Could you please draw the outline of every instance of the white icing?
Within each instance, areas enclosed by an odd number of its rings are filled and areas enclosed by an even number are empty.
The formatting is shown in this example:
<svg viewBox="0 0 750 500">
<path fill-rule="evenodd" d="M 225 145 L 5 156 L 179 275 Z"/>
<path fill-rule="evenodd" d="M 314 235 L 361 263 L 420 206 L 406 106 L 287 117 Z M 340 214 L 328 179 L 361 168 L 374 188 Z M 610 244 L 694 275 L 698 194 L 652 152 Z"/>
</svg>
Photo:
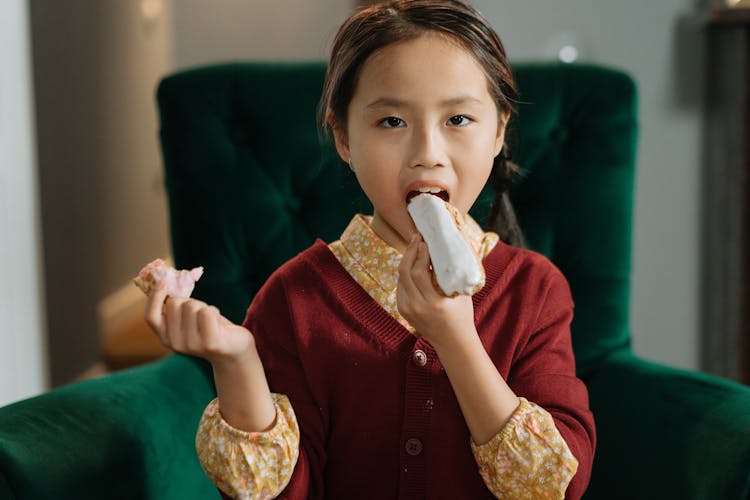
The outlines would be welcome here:
<svg viewBox="0 0 750 500">
<path fill-rule="evenodd" d="M 431 194 L 421 194 L 412 198 L 407 208 L 410 215 L 428 247 L 437 283 L 446 295 L 451 296 L 457 293 L 466 295 L 470 295 L 479 289 L 484 283 L 484 273 L 479 260 L 468 242 L 460 232 L 451 213 L 443 200 Z"/>
</svg>

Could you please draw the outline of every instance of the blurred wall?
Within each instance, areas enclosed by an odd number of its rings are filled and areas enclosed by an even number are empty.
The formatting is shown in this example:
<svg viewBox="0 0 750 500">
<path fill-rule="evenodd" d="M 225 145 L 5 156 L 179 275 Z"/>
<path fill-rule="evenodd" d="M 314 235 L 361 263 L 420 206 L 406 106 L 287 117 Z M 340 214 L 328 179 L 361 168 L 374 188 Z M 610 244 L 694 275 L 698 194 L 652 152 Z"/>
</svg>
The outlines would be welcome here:
<svg viewBox="0 0 750 500">
<path fill-rule="evenodd" d="M 98 301 L 125 285 L 146 261 L 169 254 L 168 226 L 159 147 L 154 90 L 162 76 L 179 68 L 233 59 L 324 59 L 330 37 L 351 8 L 350 0 L 257 0 L 250 2 L 243 0 L 137 0 L 103 2 L 99 0 L 30 0 L 39 146 L 40 185 L 42 202 L 49 353 L 52 385 L 60 385 L 73 379 L 100 359 L 96 308 Z"/>
<path fill-rule="evenodd" d="M 37 113 L 38 151 L 45 248 L 45 273 L 51 372 L 53 386 L 69 381 L 99 359 L 96 305 L 99 299 L 123 285 L 148 259 L 169 254 L 165 200 L 161 184 L 161 162 L 157 139 L 157 124 L 154 96 L 156 81 L 172 67 L 171 3 L 158 1 L 30 0 Z"/>
<path fill-rule="evenodd" d="M 6 0 L 0 3 L 0 64 L 3 70 L 0 74 L 0 178 L 0 261 L 4 263 L 0 285 L 0 390 L 0 406 L 41 392 L 48 387 L 45 353 L 44 306 L 41 276 L 41 241 L 40 237 L 36 158 L 34 152 L 33 108 L 31 62 L 27 5 L 24 0 Z"/>
<path fill-rule="evenodd" d="M 354 5 L 354 0 L 215 0 L 208 2 L 201 0 L 178 0 L 175 4 L 174 20 L 175 66 L 180 68 L 220 61 L 250 59 L 275 60 L 326 59 L 329 43 L 339 26 L 348 16 Z"/>
<path fill-rule="evenodd" d="M 701 123 L 704 57 L 704 36 L 698 11 L 709 8 L 696 0 L 601 2 L 586 0 L 538 0 L 534 2 L 483 0 L 473 0 L 473 4 L 487 16 L 497 29 L 511 59 L 534 59 L 554 57 L 560 48 L 569 44 L 578 47 L 580 61 L 596 62 L 621 68 L 633 76 L 638 86 L 640 127 L 634 214 L 633 269 L 631 315 L 634 350 L 644 357 L 680 367 L 699 369 L 700 234 Z"/>
</svg>

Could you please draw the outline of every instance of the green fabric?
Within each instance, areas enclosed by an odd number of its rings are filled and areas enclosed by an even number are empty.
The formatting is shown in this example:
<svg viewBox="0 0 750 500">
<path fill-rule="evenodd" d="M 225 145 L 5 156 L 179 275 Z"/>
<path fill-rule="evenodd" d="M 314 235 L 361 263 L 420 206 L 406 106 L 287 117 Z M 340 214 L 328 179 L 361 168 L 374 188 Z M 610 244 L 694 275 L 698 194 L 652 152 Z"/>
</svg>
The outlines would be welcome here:
<svg viewBox="0 0 750 500">
<path fill-rule="evenodd" d="M 520 149 L 513 153 L 528 174 L 510 193 L 531 248 L 548 256 L 569 279 L 576 308 L 572 332 L 579 375 L 586 377 L 599 359 L 615 348 L 629 345 L 630 244 L 637 127 L 636 85 L 628 75 L 611 69 L 582 65 L 521 65 L 516 71 L 521 101 L 517 131 Z"/>
<path fill-rule="evenodd" d="M 341 163 L 330 144 L 320 147 L 316 123 L 316 107 L 321 92 L 324 66 L 318 62 L 305 65 L 230 65 L 194 70 L 166 79 L 159 88 L 159 102 L 162 126 L 161 133 L 170 205 L 170 220 L 175 262 L 180 267 L 202 265 L 206 269 L 193 294 L 219 306 L 223 313 L 234 321 L 242 321 L 251 298 L 272 271 L 311 243 L 316 236 L 328 241 L 336 240 L 355 210 L 370 212 L 370 205 L 353 177 Z"/>
<path fill-rule="evenodd" d="M 587 493 L 587 498 L 625 499 L 642 498 L 746 499 L 750 491 L 750 391 L 747 387 L 704 374 L 669 368 L 638 359 L 624 349 L 613 355 L 599 367 L 588 383 L 592 410 L 596 419 L 599 444 L 592 474 L 594 478 Z"/>
<path fill-rule="evenodd" d="M 530 247 L 548 256 L 568 277 L 576 306 L 572 332 L 579 374 L 588 385 L 598 433 L 598 446 L 588 498 L 745 498 L 750 491 L 750 388 L 705 375 L 674 370 L 638 360 L 630 352 L 629 304 L 632 207 L 637 139 L 637 92 L 632 78 L 617 69 L 580 64 L 517 63 L 513 66 L 521 93 L 520 115 L 511 122 L 507 135 L 515 159 L 525 170 L 510 192 Z M 170 76 L 161 83 L 158 96 L 174 258 L 178 267 L 205 266 L 194 295 L 219 307 L 230 320 L 241 321 L 252 297 L 273 269 L 318 238 L 336 240 L 353 213 L 372 210 L 351 173 L 317 132 L 315 117 L 324 72 L 323 63 L 243 63 L 204 67 Z M 194 434 L 203 408 L 215 394 L 206 362 L 174 355 L 155 364 L 67 387 L 0 409 L 0 498 L 130 498 L 177 499 L 217 497 L 194 456 Z M 486 189 L 471 212 L 482 223 L 493 194 Z"/>
<path fill-rule="evenodd" d="M 4 475 L 0 475 L 0 498 L 7 500 L 14 500 L 18 497 L 15 496 L 6 476 Z"/>
<path fill-rule="evenodd" d="M 315 118 L 325 67 L 318 62 L 301 66 L 289 64 L 229 65 L 198 69 L 167 78 L 160 87 L 159 98 L 175 261 L 181 267 L 205 266 L 207 272 L 196 287 L 196 295 L 218 305 L 233 321 L 242 319 L 249 300 L 272 271 L 318 237 L 328 241 L 336 240 L 354 212 L 372 210 L 356 181 L 328 142 L 321 148 Z M 602 355 L 629 343 L 628 316 L 631 223 L 636 133 L 636 91 L 632 79 L 620 72 L 591 65 L 527 64 L 515 66 L 522 102 L 518 120 L 511 121 L 508 134 L 515 160 L 527 171 L 510 192 L 531 247 L 551 258 L 569 278 L 578 307 L 574 338 L 579 371 L 584 377 Z M 483 223 L 493 194 L 488 186 L 471 213 Z"/>
<path fill-rule="evenodd" d="M 103 378 L 73 384 L 0 409 L 0 499 L 11 498 L 9 490 L 19 499 L 112 499 L 219 498 L 215 488 L 205 477 L 193 449 L 196 430 L 203 408 L 215 393 L 204 364 L 180 355 L 174 355 L 147 366 L 122 372 Z"/>
</svg>

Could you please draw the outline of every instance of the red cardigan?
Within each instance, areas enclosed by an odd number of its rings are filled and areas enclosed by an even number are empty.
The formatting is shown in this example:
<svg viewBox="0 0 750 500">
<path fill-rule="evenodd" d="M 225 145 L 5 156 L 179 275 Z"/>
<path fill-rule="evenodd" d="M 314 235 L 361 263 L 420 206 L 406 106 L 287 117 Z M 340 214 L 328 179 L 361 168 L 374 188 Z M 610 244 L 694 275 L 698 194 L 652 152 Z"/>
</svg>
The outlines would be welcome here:
<svg viewBox="0 0 750 500">
<path fill-rule="evenodd" d="M 259 291 L 248 310 L 245 325 L 253 334 L 272 391 L 289 395 L 301 430 L 300 456 L 290 482 L 279 498 L 298 499 L 413 499 L 428 498 L 473 499 L 494 498 L 481 479 L 470 446 L 470 434 L 444 369 L 428 341 L 412 336 L 356 283 L 321 240 L 279 268 Z M 576 376 L 569 328 L 574 309 L 568 285 L 560 271 L 541 254 L 499 243 L 484 260 L 487 285 L 474 296 L 475 323 L 483 343 L 499 371 L 515 393 L 549 410 L 560 432 L 580 465 L 567 491 L 566 498 L 580 498 L 589 482 L 595 444 L 595 431 L 586 388 Z"/>
</svg>

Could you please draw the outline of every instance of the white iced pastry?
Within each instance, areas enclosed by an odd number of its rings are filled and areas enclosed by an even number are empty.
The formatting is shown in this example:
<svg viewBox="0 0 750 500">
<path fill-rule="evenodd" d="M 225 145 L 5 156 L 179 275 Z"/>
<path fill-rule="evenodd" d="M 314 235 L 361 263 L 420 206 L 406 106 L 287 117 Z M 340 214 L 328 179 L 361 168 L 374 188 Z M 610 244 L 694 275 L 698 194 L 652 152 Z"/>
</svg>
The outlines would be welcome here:
<svg viewBox="0 0 750 500">
<path fill-rule="evenodd" d="M 484 269 L 479 258 L 460 230 L 463 220 L 457 209 L 437 196 L 430 194 L 419 194 L 411 199 L 407 207 L 409 213 L 428 247 L 435 278 L 438 285 L 445 295 L 452 296 L 457 294 L 472 295 L 483 287 L 485 280 Z"/>
<path fill-rule="evenodd" d="M 182 270 L 178 271 L 167 264 L 161 259 L 156 259 L 145 266 L 133 280 L 136 286 L 142 290 L 146 295 L 150 295 L 153 288 L 162 282 L 166 283 L 167 291 L 167 295 L 176 298 L 189 298 L 194 288 L 195 282 L 203 275 L 203 267 L 197 267 L 190 270 Z"/>
</svg>

